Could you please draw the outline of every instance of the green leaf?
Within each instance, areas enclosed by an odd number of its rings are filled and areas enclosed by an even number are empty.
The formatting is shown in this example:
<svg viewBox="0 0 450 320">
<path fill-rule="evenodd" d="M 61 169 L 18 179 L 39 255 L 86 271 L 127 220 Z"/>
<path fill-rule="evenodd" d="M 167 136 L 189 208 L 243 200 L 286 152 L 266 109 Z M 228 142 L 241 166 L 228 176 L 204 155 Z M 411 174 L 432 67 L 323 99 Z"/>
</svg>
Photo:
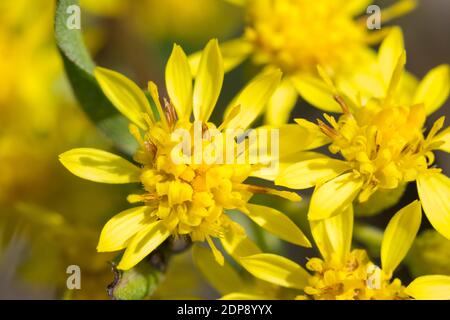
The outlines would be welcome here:
<svg viewBox="0 0 450 320">
<path fill-rule="evenodd" d="M 69 29 L 67 26 L 67 19 L 71 16 L 67 12 L 67 8 L 73 5 L 79 5 L 79 0 L 58 0 L 55 15 L 55 32 L 56 42 L 64 64 L 65 71 L 74 93 L 81 106 L 87 115 L 103 133 L 113 141 L 118 149 L 125 153 L 130 155 L 136 150 L 137 144 L 128 131 L 128 121 L 121 116 L 101 90 L 92 73 L 95 65 L 83 41 L 81 30 L 77 29 Z"/>
</svg>

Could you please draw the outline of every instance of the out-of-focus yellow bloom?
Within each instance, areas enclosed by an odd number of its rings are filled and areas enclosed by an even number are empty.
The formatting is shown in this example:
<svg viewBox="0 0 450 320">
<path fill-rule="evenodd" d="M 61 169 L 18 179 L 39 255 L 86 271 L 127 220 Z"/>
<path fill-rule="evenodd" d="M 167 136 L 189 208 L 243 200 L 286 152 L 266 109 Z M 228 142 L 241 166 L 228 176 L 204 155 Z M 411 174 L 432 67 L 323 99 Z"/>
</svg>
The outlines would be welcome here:
<svg viewBox="0 0 450 320">
<path fill-rule="evenodd" d="M 74 292 L 73 297 L 105 297 L 104 288 L 111 276 L 106 263 L 107 255 L 99 256 L 95 251 L 96 236 L 85 224 L 98 225 L 105 208 L 110 209 L 117 205 L 117 201 L 91 203 L 93 193 L 99 199 L 104 197 L 106 192 L 111 196 L 111 191 L 98 186 L 93 189 L 76 183 L 66 183 L 67 175 L 59 166 L 55 158 L 62 151 L 74 144 L 81 144 L 86 139 L 92 144 L 105 145 L 73 100 L 64 78 L 63 68 L 53 37 L 54 1 L 43 0 L 29 1 L 0 1 L 0 68 L 2 75 L 0 82 L 0 224 L 6 224 L 8 229 L 13 229 L 16 224 L 23 224 L 28 231 L 25 238 L 31 256 L 23 262 L 17 276 L 31 285 L 57 288 L 55 294 L 59 294 L 66 286 L 66 266 L 76 263 L 84 270 L 83 280 L 87 288 Z M 65 207 L 64 215 L 56 214 L 49 220 L 48 209 L 36 210 L 24 217 L 21 202 L 33 203 L 32 208 L 38 206 L 57 210 Z"/>
<path fill-rule="evenodd" d="M 308 215 L 310 220 L 324 219 L 339 213 L 357 198 L 359 202 L 365 202 L 378 190 L 401 188 L 404 183 L 415 181 L 425 213 L 435 229 L 450 240 L 450 179 L 434 166 L 434 150 L 449 152 L 450 132 L 448 128 L 440 132 L 444 124 L 444 117 L 437 120 L 425 136 L 424 125 L 427 116 L 439 108 L 447 98 L 449 93 L 449 65 L 441 65 L 431 70 L 418 85 L 404 72 L 405 56 L 401 31 L 395 28 L 381 45 L 378 57 L 380 63 L 376 72 L 365 74 L 365 82 L 359 83 L 366 88 L 362 92 L 356 84 L 349 82 L 347 88 L 357 88 L 340 93 L 320 68 L 329 89 L 323 97 L 332 102 L 332 96 L 341 106 L 343 113 L 337 121 L 333 116 L 324 115 L 329 125 L 319 120 L 317 125 L 302 119 L 297 120 L 298 124 L 325 138 L 330 142 L 329 149 L 333 154 L 341 154 L 343 161 L 319 154 L 294 164 L 281 172 L 276 180 L 277 184 L 296 189 L 305 189 L 315 186 Z"/>
<path fill-rule="evenodd" d="M 309 272 L 296 263 L 286 258 L 273 254 L 258 254 L 241 258 L 241 263 L 250 273 L 259 278 L 281 286 L 302 290 L 305 294 L 296 297 L 300 299 L 335 299 L 339 300 L 364 299 L 379 299 L 383 300 L 398 299 L 450 299 L 450 276 L 440 275 L 429 275 L 416 278 L 405 288 L 397 278 L 392 280 L 393 273 L 410 249 L 421 223 L 421 207 L 419 201 L 415 201 L 396 213 L 387 226 L 383 236 L 381 251 L 381 269 L 371 262 L 364 250 L 351 250 L 353 222 L 353 211 L 351 206 L 339 215 L 324 220 L 311 222 L 311 228 L 314 239 L 322 255 L 322 259 L 318 258 L 310 258 L 305 266 Z"/>
<path fill-rule="evenodd" d="M 63 97 L 67 92 L 61 84 L 62 69 L 52 37 L 52 18 L 54 7 L 51 1 L 35 1 L 32 5 L 27 1 L 18 1 L 3 1 L 0 5 L 0 68 L 2 75 L 0 82 L 0 160 L 3 169 L 0 178 L 0 202 L 12 202 L 16 199 L 22 199 L 31 193 L 37 194 L 45 188 L 45 183 L 40 183 L 44 178 L 49 176 L 52 161 L 50 151 L 56 149 L 61 137 L 52 133 L 61 128 L 60 133 L 66 134 L 75 128 L 73 121 L 67 125 L 67 132 L 58 125 L 62 119 L 62 110 L 69 102 Z M 74 110 L 65 110 L 66 115 Z M 19 165 L 21 170 L 15 170 Z M 35 188 L 38 184 L 42 188 Z"/>
<path fill-rule="evenodd" d="M 95 229 L 74 223 L 69 223 L 67 219 L 60 214 L 32 204 L 18 203 L 16 207 L 15 217 L 18 222 L 17 224 L 12 218 L 0 220 L 0 243 L 8 226 L 8 230 L 14 225 L 21 230 L 20 235 L 22 245 L 26 250 L 26 255 L 17 248 L 14 257 L 2 262 L 6 265 L 18 260 L 13 281 L 24 283 L 31 287 L 46 289 L 51 289 L 54 298 L 61 297 L 75 299 L 107 299 L 105 288 L 111 281 L 111 270 L 107 262 L 114 257 L 110 255 L 99 255 L 95 248 L 97 237 Z M 72 290 L 67 289 L 67 275 L 66 270 L 69 265 L 75 265 L 80 267 L 82 274 L 80 289 Z M 0 245 L 0 261 L 2 249 Z"/>
<path fill-rule="evenodd" d="M 355 68 L 361 65 L 374 63 L 374 56 L 369 45 L 377 44 L 384 36 L 388 28 L 370 31 L 366 25 L 366 19 L 356 17 L 365 13 L 367 7 L 373 1 L 363 0 L 321 0 L 317 1 L 301 0 L 245 0 L 241 1 L 229 1 L 241 6 L 246 13 L 247 23 L 244 34 L 238 38 L 222 44 L 226 70 L 233 69 L 249 56 L 257 64 L 265 67 L 281 69 L 285 77 L 269 102 L 266 117 L 267 123 L 279 125 L 286 122 L 292 109 L 296 103 L 298 94 L 315 106 L 327 110 L 332 106 L 312 103 L 317 99 L 307 91 L 311 86 L 321 82 L 316 71 L 317 64 L 322 65 L 334 78 L 350 76 Z M 393 6 L 381 12 L 381 16 L 383 23 L 415 8 L 415 0 L 403 0 L 396 2 Z M 200 55 L 194 54 L 191 58 L 191 64 L 195 70 Z"/>
<path fill-rule="evenodd" d="M 103 228 L 98 245 L 98 251 L 116 251 L 126 249 L 118 269 L 130 269 L 149 254 L 170 236 L 188 235 L 193 241 L 207 241 L 219 263 L 223 263 L 224 258 L 213 242 L 212 238 L 221 238 L 226 249 L 231 247 L 224 234 L 230 233 L 233 240 L 245 232 L 223 212 L 227 209 L 239 209 L 259 225 L 283 239 L 301 245 L 310 246 L 309 242 L 298 227 L 285 215 L 274 209 L 247 203 L 254 193 L 273 194 L 297 201 L 301 198 L 294 193 L 245 184 L 244 180 L 262 167 L 247 162 L 243 164 L 236 159 L 241 155 L 236 152 L 224 163 L 215 161 L 217 154 L 211 162 L 203 151 L 215 146 L 219 139 L 213 139 L 209 132 L 242 129 L 247 128 L 260 113 L 264 104 L 280 81 L 281 73 L 273 70 L 256 78 L 232 101 L 236 106 L 219 128 L 208 121 L 220 94 L 224 75 L 222 57 L 216 40 L 211 40 L 204 49 L 194 87 L 187 58 L 181 47 L 175 45 L 166 67 L 166 87 L 171 101 L 165 100 L 164 109 L 160 103 L 157 87 L 153 82 L 149 82 L 149 92 L 156 107 L 154 112 L 144 93 L 130 80 L 116 72 L 101 68 L 95 69 L 95 75 L 103 91 L 117 109 L 131 121 L 130 129 L 140 146 L 134 157 L 139 166 L 113 154 L 95 149 L 74 149 L 60 155 L 60 160 L 67 169 L 79 177 L 102 183 L 142 183 L 145 191 L 139 195 L 131 195 L 127 198 L 131 203 L 144 202 L 143 206 L 132 208 L 113 217 Z M 196 160 L 178 163 L 174 157 L 180 155 L 180 141 L 174 138 L 173 134 L 181 130 L 189 135 L 188 151 L 183 151 L 181 156 L 192 155 Z M 232 149 L 239 150 L 237 141 L 232 140 Z M 189 121 L 192 112 L 195 122 Z M 198 153 L 198 143 L 203 146 Z"/>
</svg>

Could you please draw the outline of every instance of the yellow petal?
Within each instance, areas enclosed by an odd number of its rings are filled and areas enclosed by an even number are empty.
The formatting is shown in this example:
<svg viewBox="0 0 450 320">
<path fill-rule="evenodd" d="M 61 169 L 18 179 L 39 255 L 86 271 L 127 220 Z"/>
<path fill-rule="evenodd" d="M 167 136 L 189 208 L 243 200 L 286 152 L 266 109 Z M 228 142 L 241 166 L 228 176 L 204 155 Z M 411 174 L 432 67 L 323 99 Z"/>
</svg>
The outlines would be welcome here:
<svg viewBox="0 0 450 320">
<path fill-rule="evenodd" d="M 441 65 L 436 67 L 429 71 L 419 84 L 414 96 L 413 100 L 413 104 L 424 103 L 427 114 L 431 114 L 432 113 L 441 107 L 443 103 L 447 100 L 449 94 L 450 88 L 450 71 L 449 65 Z"/>
<path fill-rule="evenodd" d="M 209 245 L 214 257 L 216 262 L 221 266 L 223 266 L 225 261 L 224 257 L 220 251 L 218 250 L 210 236 L 206 236 L 206 238 L 208 245 Z"/>
<path fill-rule="evenodd" d="M 390 100 L 394 98 L 396 94 L 397 89 L 402 81 L 403 77 L 405 73 L 404 70 L 406 62 L 406 53 L 407 52 L 403 51 L 398 59 L 397 64 L 396 64 L 389 83 L 387 91 L 385 97 L 385 103 L 386 105 L 390 105 Z"/>
<path fill-rule="evenodd" d="M 279 158 L 279 162 L 277 170 L 272 170 L 265 172 L 256 167 L 251 173 L 251 176 L 259 178 L 270 181 L 275 181 L 279 173 L 284 171 L 290 166 L 300 161 L 321 157 L 325 157 L 325 156 L 316 152 L 304 151 L 306 152 L 299 152 L 292 154 L 284 155 Z"/>
<path fill-rule="evenodd" d="M 402 16 L 406 14 L 416 8 L 418 1 L 416 0 L 399 0 L 395 2 L 390 6 L 382 10 L 381 14 L 383 22 L 385 23 Z"/>
<path fill-rule="evenodd" d="M 146 123 L 143 117 L 143 113 L 149 113 L 151 109 L 148 101 L 143 91 L 132 81 L 118 72 L 99 67 L 96 67 L 94 71 L 94 75 L 100 86 L 103 92 L 117 109 L 132 122 L 139 126 L 142 129 L 146 129 Z"/>
<path fill-rule="evenodd" d="M 212 39 L 207 45 L 203 51 L 199 66 L 197 75 L 194 87 L 193 102 L 194 116 L 196 120 L 207 122 L 212 112 L 217 101 L 222 87 L 224 75 L 224 69 L 222 56 L 216 39 Z"/>
<path fill-rule="evenodd" d="M 239 259 L 240 257 L 252 255 L 260 253 L 262 251 L 244 234 L 239 234 L 234 231 L 228 231 L 224 237 L 220 239 L 223 246 L 226 252 L 231 255 L 235 259 Z"/>
<path fill-rule="evenodd" d="M 341 263 L 344 263 L 347 255 L 351 249 L 353 226 L 353 206 L 349 205 L 342 213 L 330 218 L 317 221 L 310 221 L 311 231 L 316 244 L 325 260 L 330 260 L 333 256 L 337 256 L 340 259 Z"/>
<path fill-rule="evenodd" d="M 170 232 L 164 225 L 162 221 L 157 221 L 150 224 L 145 227 L 131 239 L 119 264 L 117 269 L 123 270 L 127 270 L 133 267 L 137 264 L 159 246 L 163 242 L 170 236 Z"/>
<path fill-rule="evenodd" d="M 141 169 L 128 161 L 118 156 L 111 153 L 96 149 L 86 148 L 79 148 L 77 149 L 73 149 L 59 155 L 60 162 L 73 174 L 84 179 L 102 183 L 119 184 L 139 182 L 140 180 Z"/>
<path fill-rule="evenodd" d="M 296 103 L 298 94 L 295 88 L 292 83 L 289 79 L 284 79 L 275 91 L 271 97 L 268 103 L 267 110 L 265 114 L 265 122 L 270 125 L 274 125 L 278 126 L 288 122 L 290 114 Z"/>
<path fill-rule="evenodd" d="M 249 56 L 253 49 L 252 44 L 246 40 L 242 38 L 235 39 L 225 42 L 220 45 L 220 49 L 223 57 L 224 65 L 224 71 L 227 72 L 233 69 L 240 64 Z"/>
<path fill-rule="evenodd" d="M 220 266 L 216 261 L 210 250 L 199 245 L 194 245 L 192 251 L 195 264 L 213 287 L 222 295 L 228 294 L 241 289 L 243 280 L 232 266 L 225 262 L 223 266 Z"/>
<path fill-rule="evenodd" d="M 315 220 L 325 219 L 340 213 L 348 207 L 357 196 L 363 184 L 362 178 L 355 177 L 354 173 L 350 173 L 346 173 L 335 178 L 316 188 L 312 196 L 308 215 L 308 219 Z"/>
<path fill-rule="evenodd" d="M 280 159 L 302 151 L 315 149 L 329 143 L 330 139 L 322 132 L 316 124 L 303 119 L 296 119 L 299 125 L 292 124 L 288 124 L 278 127 L 279 133 L 279 147 Z"/>
<path fill-rule="evenodd" d="M 381 246 L 381 255 L 382 269 L 386 274 L 391 275 L 406 255 L 410 248 L 416 236 L 420 226 L 422 213 L 421 206 L 419 201 L 415 201 L 398 211 L 389 222 L 385 230 Z"/>
<path fill-rule="evenodd" d="M 241 258 L 240 262 L 245 269 L 253 275 L 258 278 L 280 286 L 298 289 L 302 289 L 307 285 L 309 273 L 296 263 L 284 257 L 273 254 L 265 254 L 263 253 Z"/>
<path fill-rule="evenodd" d="M 423 173 L 417 180 L 417 184 L 419 196 L 425 213 L 428 219 L 435 229 L 445 237 L 450 240 L 450 179 L 446 176 L 440 173 Z"/>
<path fill-rule="evenodd" d="M 310 242 L 300 229 L 285 215 L 279 211 L 268 207 L 252 204 L 247 204 L 248 212 L 244 212 L 248 216 L 257 224 L 271 233 L 284 240 L 305 247 L 311 247 Z"/>
<path fill-rule="evenodd" d="M 172 53 L 167 63 L 165 75 L 166 81 L 166 88 L 171 101 L 175 108 L 180 119 L 189 117 L 192 110 L 192 80 L 190 68 L 187 58 L 182 48 L 175 44 L 173 48 Z"/>
<path fill-rule="evenodd" d="M 328 112 L 334 112 L 341 113 L 342 111 L 341 107 L 334 99 L 334 95 L 330 87 L 326 85 L 324 81 L 312 75 L 306 74 L 298 74 L 290 78 L 301 97 L 305 100 L 310 104 L 320 109 L 324 110 Z"/>
<path fill-rule="evenodd" d="M 378 66 L 381 72 L 381 73 L 385 86 L 386 91 L 388 87 L 400 56 L 404 51 L 403 33 L 399 27 L 393 27 L 388 36 L 384 40 L 380 46 L 378 57 Z"/>
<path fill-rule="evenodd" d="M 347 162 L 323 156 L 316 158 L 310 159 L 296 163 L 288 167 L 279 174 L 275 181 L 276 184 L 294 189 L 306 189 L 319 184 L 322 184 L 350 169 Z"/>
<path fill-rule="evenodd" d="M 106 223 L 102 230 L 97 248 L 97 251 L 102 252 L 110 252 L 120 250 L 126 247 L 130 239 L 144 227 L 149 221 L 149 217 L 146 213 L 150 209 L 146 206 L 142 206 L 123 211 L 112 218 Z"/>
<path fill-rule="evenodd" d="M 429 275 L 427 276 L 422 276 L 417 278 L 406 287 L 405 293 L 414 298 L 414 299 L 425 300 L 450 300 L 450 276 L 442 275 Z"/>
<path fill-rule="evenodd" d="M 227 125 L 228 128 L 247 128 L 263 111 L 267 102 L 279 84 L 281 79 L 281 71 L 275 70 L 276 71 L 265 72 L 256 77 L 232 100 L 225 113 L 226 116 L 234 106 L 239 105 L 241 106 L 241 112 L 232 120 Z"/>
<path fill-rule="evenodd" d="M 450 127 L 448 127 L 440 133 L 436 135 L 433 141 L 441 143 L 438 149 L 444 151 L 448 153 L 450 153 Z"/>
<path fill-rule="evenodd" d="M 220 298 L 220 300 L 271 300 L 270 298 L 260 295 L 251 294 L 239 292 L 233 292 L 231 293 L 226 295 Z"/>
</svg>

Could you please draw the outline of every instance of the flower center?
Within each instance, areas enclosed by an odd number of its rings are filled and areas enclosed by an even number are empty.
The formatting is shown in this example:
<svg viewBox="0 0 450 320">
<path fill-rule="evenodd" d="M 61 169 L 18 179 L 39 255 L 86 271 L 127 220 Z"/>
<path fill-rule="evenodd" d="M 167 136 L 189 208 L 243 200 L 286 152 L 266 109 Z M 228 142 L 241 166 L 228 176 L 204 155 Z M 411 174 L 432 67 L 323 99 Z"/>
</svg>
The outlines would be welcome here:
<svg viewBox="0 0 450 320">
<path fill-rule="evenodd" d="M 159 220 L 163 220 L 174 235 L 189 235 L 193 241 L 203 241 L 209 237 L 221 237 L 230 220 L 223 212 L 224 209 L 238 209 L 244 207 L 251 195 L 242 184 L 249 175 L 252 167 L 247 164 L 226 164 L 207 161 L 203 155 L 199 158 L 195 139 L 194 124 L 184 121 L 177 121 L 172 129 L 168 130 L 159 124 L 153 125 L 140 142 L 141 147 L 135 156 L 135 160 L 143 165 L 141 179 L 145 192 L 141 195 L 133 195 L 129 196 L 129 201 L 144 201 L 148 207 L 154 208 L 152 215 Z M 215 140 L 205 134 L 200 137 L 201 150 L 206 152 Z M 181 131 L 188 134 L 192 142 L 186 144 L 186 139 L 180 146 L 180 139 L 174 139 L 174 132 Z M 182 162 L 179 157 L 192 155 L 189 161 Z M 210 130 L 215 126 L 208 124 Z"/>
<path fill-rule="evenodd" d="M 318 64 L 328 67 L 334 67 L 343 62 L 355 48 L 359 47 L 363 44 L 366 33 L 365 26 L 353 20 L 352 16 L 347 12 L 340 1 L 330 0 L 313 1 L 309 0 L 279 0 L 275 1 L 252 1 L 249 5 L 249 26 L 246 31 L 246 38 L 259 48 L 255 56 L 256 62 L 262 64 L 271 63 L 281 68 L 284 72 L 315 71 Z"/>
<path fill-rule="evenodd" d="M 332 116 L 326 116 L 329 125 L 319 121 L 319 125 L 323 132 L 333 140 L 329 149 L 334 154 L 339 153 L 351 164 L 354 170 L 363 176 L 365 184 L 360 195 L 360 201 L 365 201 L 379 188 L 394 189 L 404 182 L 414 181 L 420 172 L 424 171 L 434 162 L 434 158 L 430 142 L 435 134 L 442 126 L 441 120 L 437 121 L 426 139 L 421 131 L 425 120 L 425 113 L 423 105 L 416 105 L 409 107 L 384 107 L 378 102 L 372 101 L 352 114 L 347 109 L 337 122 Z"/>
<path fill-rule="evenodd" d="M 306 266 L 313 274 L 309 280 L 309 285 L 303 290 L 306 294 L 314 299 L 322 300 L 344 299 L 366 300 L 369 299 L 384 299 L 388 300 L 397 299 L 406 299 L 409 297 L 404 294 L 404 289 L 399 279 L 395 279 L 391 282 L 389 277 L 384 274 L 382 270 L 372 263 L 369 259 L 365 250 L 354 250 L 347 255 L 344 264 L 334 257 L 329 261 L 324 261 L 318 258 L 313 258 L 309 260 Z"/>
</svg>

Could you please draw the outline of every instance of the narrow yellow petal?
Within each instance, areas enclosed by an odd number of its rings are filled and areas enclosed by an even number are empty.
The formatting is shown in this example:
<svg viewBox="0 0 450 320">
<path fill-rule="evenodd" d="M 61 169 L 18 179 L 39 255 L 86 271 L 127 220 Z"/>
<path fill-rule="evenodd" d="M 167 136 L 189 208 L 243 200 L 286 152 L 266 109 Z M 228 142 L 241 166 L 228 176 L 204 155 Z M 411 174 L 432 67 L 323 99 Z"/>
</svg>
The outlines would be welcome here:
<svg viewBox="0 0 450 320">
<path fill-rule="evenodd" d="M 397 89 L 399 86 L 402 80 L 405 73 L 404 70 L 406 62 L 406 53 L 407 52 L 403 51 L 398 59 L 397 64 L 396 64 L 389 83 L 387 91 L 385 97 L 385 103 L 386 105 L 390 105 L 390 100 L 394 97 L 395 97 Z"/>
<path fill-rule="evenodd" d="M 450 70 L 449 65 L 441 65 L 436 67 L 429 71 L 419 84 L 414 96 L 413 100 L 413 104 L 424 103 L 427 114 L 431 114 L 442 106 L 442 105 L 447 99 L 449 95 L 450 89 Z"/>
<path fill-rule="evenodd" d="M 438 134 L 437 134 L 433 140 L 435 142 L 440 142 L 440 146 L 437 148 L 440 150 L 450 153 L 450 127 L 447 128 Z"/>
<path fill-rule="evenodd" d="M 450 276 L 442 275 L 430 275 L 426 276 L 422 276 L 417 278 L 406 287 L 405 293 L 414 298 L 420 300 L 450 300 Z"/>
<path fill-rule="evenodd" d="M 193 97 L 193 110 L 195 119 L 207 122 L 214 108 L 219 96 L 222 87 L 224 75 L 224 69 L 222 56 L 216 39 L 213 39 L 208 43 L 203 51 L 201 59 L 199 64 L 198 73 L 195 81 Z"/>
<path fill-rule="evenodd" d="M 147 206 L 142 206 L 126 210 L 112 217 L 105 225 L 102 230 L 97 248 L 97 251 L 102 252 L 109 252 L 121 250 L 126 247 L 130 239 L 146 225 L 150 222 L 150 218 L 147 213 L 149 209 Z"/>
<path fill-rule="evenodd" d="M 257 117 L 261 115 L 269 99 L 279 84 L 281 79 L 281 71 L 275 70 L 276 71 L 265 72 L 255 77 L 232 101 L 225 112 L 226 116 L 234 106 L 239 105 L 241 106 L 241 112 L 232 120 L 227 125 L 228 128 L 247 128 Z"/>
<path fill-rule="evenodd" d="M 277 128 L 279 131 L 279 147 L 280 159 L 299 152 L 302 151 L 315 149 L 329 143 L 330 139 L 320 130 L 318 126 L 311 122 L 301 119 L 297 119 L 299 125 L 293 124 L 286 124 Z"/>
<path fill-rule="evenodd" d="M 338 160 L 323 156 L 316 158 L 310 159 L 296 163 L 288 167 L 279 174 L 275 181 L 276 184 L 294 189 L 305 189 L 313 187 L 313 186 L 322 184 L 336 177 L 346 171 L 350 169 L 348 163 L 344 161 Z"/>
<path fill-rule="evenodd" d="M 349 205 L 343 212 L 330 218 L 316 221 L 310 221 L 311 231 L 315 242 L 325 260 L 330 260 L 333 256 L 337 256 L 340 260 L 341 263 L 344 263 L 347 255 L 351 249 L 353 226 L 353 206 Z"/>
<path fill-rule="evenodd" d="M 167 63 L 165 72 L 166 84 L 166 88 L 171 101 L 176 109 L 178 117 L 181 119 L 187 118 L 190 116 L 192 109 L 192 78 L 189 64 L 186 56 L 182 48 L 175 44 L 173 48 L 172 53 Z"/>
<path fill-rule="evenodd" d="M 435 229 L 445 237 L 450 240 L 450 178 L 440 173 L 423 173 L 417 180 L 417 184 L 419 196 L 425 213 L 428 219 Z"/>
<path fill-rule="evenodd" d="M 316 188 L 312 196 L 308 216 L 308 220 L 315 220 L 326 219 L 342 212 L 351 204 L 358 194 L 361 189 L 363 182 L 361 178 L 355 177 L 354 173 L 350 172 L 341 175 Z"/>
<path fill-rule="evenodd" d="M 381 72 L 384 83 L 386 91 L 388 87 L 400 56 L 404 52 L 404 48 L 403 33 L 399 27 L 393 27 L 388 36 L 384 40 L 380 46 L 378 54 L 378 66 Z"/>
<path fill-rule="evenodd" d="M 99 67 L 96 67 L 94 71 L 94 75 L 103 92 L 117 109 L 120 112 L 132 122 L 139 126 L 142 129 L 146 129 L 147 125 L 142 114 L 151 111 L 150 105 L 143 91 L 132 81 L 118 72 Z"/>
<path fill-rule="evenodd" d="M 289 79 L 283 79 L 283 80 L 271 97 L 268 103 L 267 110 L 265 114 L 265 122 L 270 125 L 278 126 L 287 123 L 289 119 L 289 116 L 296 103 L 298 94 L 295 88 L 292 83 Z"/>
<path fill-rule="evenodd" d="M 150 224 L 145 227 L 131 239 L 119 264 L 117 269 L 123 270 L 127 270 L 133 267 L 137 264 L 159 246 L 163 242 L 170 236 L 170 232 L 164 225 L 162 221 L 157 221 Z"/>
<path fill-rule="evenodd" d="M 211 238 L 212 237 L 207 236 L 206 238 L 207 242 L 210 247 L 216 262 L 221 266 L 223 266 L 225 261 L 224 258 L 224 257 L 220 251 L 218 250 L 213 241 Z"/>
<path fill-rule="evenodd" d="M 231 255 L 235 259 L 239 259 L 240 257 L 252 255 L 256 254 L 261 253 L 261 251 L 256 244 L 251 241 L 245 234 L 239 234 L 233 230 L 226 233 L 222 239 L 221 237 L 221 242 L 226 252 Z"/>
<path fill-rule="evenodd" d="M 308 272 L 296 263 L 284 257 L 273 254 L 265 254 L 263 253 L 241 258 L 240 262 L 245 269 L 253 275 L 258 278 L 280 286 L 298 289 L 303 289 L 307 285 L 309 276 Z"/>
<path fill-rule="evenodd" d="M 250 54 L 253 50 L 253 45 L 244 38 L 237 38 L 220 44 L 220 49 L 223 57 L 224 65 L 224 71 L 227 72 L 233 69 L 243 62 Z"/>
<path fill-rule="evenodd" d="M 216 261 L 210 250 L 199 245 L 194 245 L 192 253 L 194 261 L 196 265 L 211 285 L 222 295 L 228 294 L 238 290 L 242 287 L 243 280 L 239 274 L 235 270 L 232 266 L 225 262 L 223 266 L 220 266 Z"/>
<path fill-rule="evenodd" d="M 271 300 L 271 299 L 265 296 L 252 294 L 239 292 L 232 292 L 220 298 L 220 300 Z"/>
<path fill-rule="evenodd" d="M 96 149 L 86 148 L 79 148 L 70 150 L 59 155 L 60 162 L 73 174 L 84 179 L 102 183 L 117 184 L 122 184 L 136 182 L 140 181 L 141 169 L 121 157 L 108 152 Z"/>
<path fill-rule="evenodd" d="M 381 14 L 383 23 L 385 23 L 402 16 L 408 13 L 414 9 L 415 9 L 419 1 L 415 0 L 399 0 L 395 2 L 390 6 L 382 10 Z"/>
<path fill-rule="evenodd" d="M 410 248 L 416 236 L 420 226 L 422 213 L 421 206 L 419 201 L 415 201 L 398 211 L 389 222 L 385 230 L 381 246 L 381 255 L 382 269 L 386 274 L 391 275 L 406 255 Z"/>
<path fill-rule="evenodd" d="M 325 111 L 330 112 L 334 112 L 341 113 L 342 111 L 341 107 L 334 99 L 334 94 L 330 88 L 327 84 L 319 78 L 308 74 L 298 74 L 294 76 L 291 76 L 291 80 L 301 97 L 309 103 L 314 106 Z"/>
<path fill-rule="evenodd" d="M 294 222 L 281 212 L 272 208 L 253 204 L 247 204 L 248 212 L 244 212 L 248 216 L 257 224 L 271 233 L 284 240 L 305 247 L 311 247 L 311 244 L 302 231 L 296 226 Z"/>
</svg>

